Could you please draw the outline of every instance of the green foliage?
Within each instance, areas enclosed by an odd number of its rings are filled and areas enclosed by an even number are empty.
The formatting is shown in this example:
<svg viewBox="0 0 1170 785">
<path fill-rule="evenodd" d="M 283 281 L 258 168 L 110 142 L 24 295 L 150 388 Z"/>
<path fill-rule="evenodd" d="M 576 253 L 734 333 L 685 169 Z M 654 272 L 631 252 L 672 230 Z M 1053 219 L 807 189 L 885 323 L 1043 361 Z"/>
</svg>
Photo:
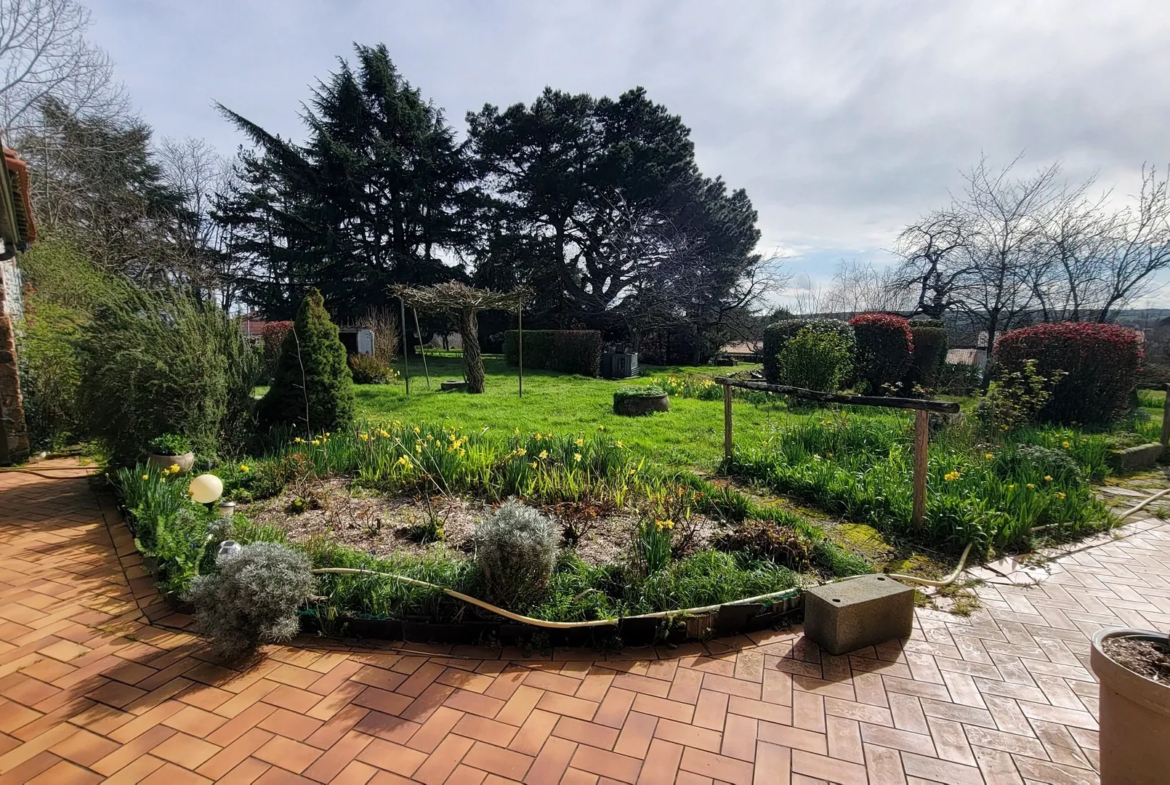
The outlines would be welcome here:
<svg viewBox="0 0 1170 785">
<path fill-rule="evenodd" d="M 96 307 L 110 298 L 111 283 L 70 241 L 52 237 L 42 239 L 19 259 L 25 284 L 24 319 L 17 333 L 22 390 L 31 443 L 35 447 L 60 448 L 87 436 L 85 418 L 80 411 L 78 399 L 82 379 L 78 349 L 82 335 Z"/>
<path fill-rule="evenodd" d="M 334 429 L 349 424 L 354 419 L 354 398 L 352 376 L 346 358 L 346 351 L 339 338 L 339 332 L 325 308 L 323 298 L 319 291 L 313 290 L 303 299 L 293 327 L 284 338 L 272 385 L 260 404 L 259 410 L 262 426 L 295 425 L 306 433 L 316 433 Z"/>
<path fill-rule="evenodd" d="M 948 352 L 948 335 L 946 329 L 940 324 L 924 320 L 910 320 L 913 345 L 912 362 L 906 374 L 904 388 L 912 391 L 916 386 L 930 390 L 936 389 L 939 385 Z"/>
<path fill-rule="evenodd" d="M 825 392 L 838 392 L 852 374 L 852 345 L 840 332 L 822 331 L 806 326 L 784 344 L 776 359 L 777 376 L 781 384 Z"/>
<path fill-rule="evenodd" d="M 888 314 L 862 314 L 849 320 L 856 337 L 855 372 L 866 391 L 873 395 L 889 394 L 898 390 L 912 363 L 914 350 L 912 334 L 908 321 L 902 317 Z"/>
<path fill-rule="evenodd" d="M 898 414 L 864 419 L 845 416 L 822 420 L 823 415 L 782 428 L 763 446 L 738 452 L 731 467 L 734 475 L 759 482 L 835 514 L 842 514 L 890 534 L 920 538 L 934 546 L 957 550 L 972 541 L 979 547 L 1029 548 L 1035 527 L 1044 526 L 1048 535 L 1064 538 L 1094 530 L 1106 523 L 1106 510 L 1086 481 L 1068 473 L 1055 472 L 1053 463 L 1015 458 L 1019 445 L 1031 442 L 1065 450 L 1091 477 L 1101 459 L 1094 444 L 1070 439 L 1059 431 L 1020 428 L 1000 447 L 981 446 L 970 426 L 953 426 L 935 435 L 929 450 L 927 513 L 924 531 L 911 529 L 913 459 L 912 430 L 908 419 Z"/>
<path fill-rule="evenodd" d="M 794 528 L 771 520 L 752 519 L 727 530 L 718 540 L 719 547 L 724 550 L 745 552 L 755 558 L 766 559 L 794 570 L 803 571 L 808 569 L 812 562 L 813 542 Z"/>
<path fill-rule="evenodd" d="M 259 361 L 239 329 L 238 323 L 223 311 L 180 290 L 146 291 L 124 283 L 106 305 L 98 309 L 80 344 L 82 379 L 79 400 L 88 431 L 101 443 L 115 466 L 135 463 L 155 435 L 171 432 L 184 434 L 199 454 L 213 457 L 220 449 L 235 450 L 250 432 L 254 387 L 259 371 Z"/>
<path fill-rule="evenodd" d="M 353 354 L 349 356 L 348 361 L 354 384 L 391 384 L 397 380 L 397 374 L 391 366 L 374 355 Z"/>
<path fill-rule="evenodd" d="M 257 261 L 257 272 L 243 281 L 248 300 L 273 318 L 292 317 L 289 291 L 300 292 L 319 285 L 336 316 L 359 319 L 371 305 L 384 303 L 388 286 L 395 283 L 430 283 L 451 278 L 451 271 L 430 249 L 455 246 L 465 241 L 459 210 L 467 205 L 471 170 L 454 131 L 439 108 L 414 88 L 394 66 L 385 46 L 355 46 L 353 55 L 313 89 L 302 114 L 309 132 L 304 146 L 295 145 L 222 107 L 226 118 L 251 138 L 260 151 L 241 154 L 242 184 L 220 200 L 217 212 L 232 231 L 234 251 Z"/>
<path fill-rule="evenodd" d="M 668 394 L 666 390 L 655 384 L 647 384 L 649 385 L 631 386 L 620 387 L 614 394 L 614 399 L 615 403 L 622 400 L 633 398 L 640 398 L 659 397 Z"/>
<path fill-rule="evenodd" d="M 197 577 L 186 595 L 196 608 L 196 626 L 211 639 L 213 651 L 224 660 L 233 661 L 256 651 L 261 644 L 288 642 L 299 632 L 298 608 L 312 593 L 313 584 L 309 559 L 302 551 L 278 544 L 261 542 L 243 546 L 237 556 L 219 558 L 217 562 L 218 574 Z"/>
<path fill-rule="evenodd" d="M 190 440 L 183 436 L 171 433 L 167 433 L 152 439 L 149 443 L 148 448 L 149 452 L 156 455 L 174 456 L 183 455 L 192 450 Z"/>
<path fill-rule="evenodd" d="M 855 345 L 854 329 L 846 323 L 835 319 L 797 319 L 789 318 L 775 322 L 766 327 L 763 334 L 763 360 L 765 377 L 769 382 L 780 383 L 779 356 L 788 342 L 807 328 L 811 332 L 836 335 L 847 345 L 852 355 Z"/>
<path fill-rule="evenodd" d="M 647 575 L 661 571 L 670 563 L 672 547 L 674 520 L 644 516 L 639 520 L 633 535 L 633 548 L 635 561 Z"/>
<path fill-rule="evenodd" d="M 957 396 L 967 396 L 971 395 L 980 389 L 982 384 L 982 370 L 977 365 L 961 363 L 944 363 L 939 373 L 935 388 L 938 393 Z"/>
<path fill-rule="evenodd" d="M 557 546 L 557 532 L 550 519 L 539 511 L 511 499 L 477 524 L 475 532 L 476 558 L 489 597 L 494 602 L 510 607 L 518 607 L 524 603 L 540 597 L 547 589 L 556 560 Z"/>
<path fill-rule="evenodd" d="M 1001 370 L 998 378 L 990 383 L 986 393 L 979 403 L 976 414 L 992 433 L 1008 431 L 1033 422 L 1051 399 L 1054 388 L 1058 385 L 1064 372 L 1056 369 L 1051 377 L 1041 375 L 1037 369 L 1038 363 L 1034 360 L 1025 360 L 1018 370 Z"/>
<path fill-rule="evenodd" d="M 995 347 L 995 359 L 1005 374 L 1021 373 L 1029 363 L 1034 363 L 1038 373 L 1056 381 L 1053 388 L 1038 415 L 1044 422 L 1101 426 L 1116 422 L 1128 410 L 1143 360 L 1143 351 L 1140 332 L 1118 325 L 1082 322 L 1074 323 L 1042 324 L 1009 332 L 1001 337 Z"/>
<path fill-rule="evenodd" d="M 659 388 L 672 397 L 690 398 L 707 401 L 722 400 L 723 396 L 723 387 L 710 378 L 690 375 L 678 376 L 671 375 L 666 377 L 649 377 L 646 381 L 648 386 Z M 736 389 L 735 392 L 748 392 L 748 391 Z"/>
<path fill-rule="evenodd" d="M 525 330 L 523 336 L 524 362 L 525 368 L 552 370 L 592 377 L 599 376 L 602 344 L 602 337 L 600 331 L 584 330 Z M 504 335 L 504 355 L 508 366 L 517 366 L 519 362 L 519 333 L 514 330 L 507 330 Z"/>
</svg>

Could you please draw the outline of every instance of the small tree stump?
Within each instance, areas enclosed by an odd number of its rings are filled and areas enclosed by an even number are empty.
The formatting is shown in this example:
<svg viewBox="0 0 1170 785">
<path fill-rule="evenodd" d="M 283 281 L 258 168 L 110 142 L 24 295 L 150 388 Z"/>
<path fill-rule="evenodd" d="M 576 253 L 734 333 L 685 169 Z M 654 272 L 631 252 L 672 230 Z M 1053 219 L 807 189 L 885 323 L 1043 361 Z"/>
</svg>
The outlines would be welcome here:
<svg viewBox="0 0 1170 785">
<path fill-rule="evenodd" d="M 649 415 L 655 412 L 666 412 L 670 411 L 669 394 L 646 396 L 632 396 L 615 393 L 613 405 L 613 410 L 615 414 L 623 416 L 636 416 Z"/>
</svg>

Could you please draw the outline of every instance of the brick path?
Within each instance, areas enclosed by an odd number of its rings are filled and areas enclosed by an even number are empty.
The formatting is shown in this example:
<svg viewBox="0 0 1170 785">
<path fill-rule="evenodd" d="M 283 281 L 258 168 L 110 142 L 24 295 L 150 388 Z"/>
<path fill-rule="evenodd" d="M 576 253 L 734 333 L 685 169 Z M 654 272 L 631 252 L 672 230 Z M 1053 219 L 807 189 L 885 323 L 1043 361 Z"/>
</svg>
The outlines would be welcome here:
<svg viewBox="0 0 1170 785">
<path fill-rule="evenodd" d="M 269 649 L 268 658 L 241 673 L 217 666 L 153 592 L 118 516 L 80 480 L 51 481 L 0 473 L 0 783 L 184 783 L 193 782 L 496 783 L 908 783 L 1095 783 L 1097 688 L 1087 667 L 1088 636 L 1103 625 L 1166 628 L 1170 623 L 1170 527 L 1148 519 L 1125 528 L 1128 537 L 1062 557 L 1041 587 L 983 586 L 984 609 L 967 619 L 922 611 L 913 638 L 841 657 L 823 655 L 797 632 L 775 632 L 675 649 L 641 649 L 614 655 L 558 650 L 553 657 L 527 658 L 520 652 L 453 647 L 361 648 L 319 641 Z"/>
</svg>

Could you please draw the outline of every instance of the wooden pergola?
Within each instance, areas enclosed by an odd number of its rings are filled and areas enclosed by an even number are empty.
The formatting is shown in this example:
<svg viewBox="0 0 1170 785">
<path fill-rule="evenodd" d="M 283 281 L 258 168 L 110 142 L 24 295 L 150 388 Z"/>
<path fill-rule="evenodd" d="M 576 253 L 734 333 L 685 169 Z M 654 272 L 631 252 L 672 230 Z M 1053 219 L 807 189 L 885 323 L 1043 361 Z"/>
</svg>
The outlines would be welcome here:
<svg viewBox="0 0 1170 785">
<path fill-rule="evenodd" d="M 522 315 L 523 308 L 533 297 L 532 291 L 522 286 L 505 293 L 472 287 L 459 282 L 454 281 L 427 286 L 394 285 L 390 292 L 401 300 L 404 361 L 407 355 L 405 309 L 409 305 L 414 312 L 416 331 L 418 327 L 417 311 L 454 314 L 458 317 L 460 334 L 462 339 L 465 374 L 469 393 L 480 393 L 484 391 L 485 376 L 478 336 L 477 312 L 481 310 L 501 310 L 517 313 L 519 321 L 519 342 L 520 350 L 519 389 L 521 397 L 523 392 Z M 407 366 L 404 370 L 407 392 L 409 395 L 409 370 Z"/>
</svg>

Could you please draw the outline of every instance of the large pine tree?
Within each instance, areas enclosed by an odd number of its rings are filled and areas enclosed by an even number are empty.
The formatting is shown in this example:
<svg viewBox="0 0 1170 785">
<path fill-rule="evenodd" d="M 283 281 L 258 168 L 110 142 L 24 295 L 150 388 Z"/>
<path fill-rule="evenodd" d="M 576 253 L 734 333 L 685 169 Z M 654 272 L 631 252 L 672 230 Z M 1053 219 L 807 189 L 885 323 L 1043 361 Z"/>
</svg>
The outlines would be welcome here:
<svg viewBox="0 0 1170 785">
<path fill-rule="evenodd" d="M 221 107 L 225 115 L 251 138 L 258 149 L 241 153 L 239 186 L 219 200 L 218 217 L 232 233 L 232 251 L 253 261 L 245 290 L 246 297 L 273 318 L 287 317 L 304 292 L 315 286 L 327 297 L 335 314 L 349 319 L 384 301 L 391 283 L 432 283 L 452 278 L 453 272 L 440 258 L 460 242 L 460 215 L 471 170 L 441 111 L 430 103 L 397 72 L 384 45 L 373 47 L 355 46 L 356 64 L 341 60 L 338 71 L 314 90 L 304 115 L 309 134 L 303 146 L 274 135 L 236 113 Z"/>
</svg>

